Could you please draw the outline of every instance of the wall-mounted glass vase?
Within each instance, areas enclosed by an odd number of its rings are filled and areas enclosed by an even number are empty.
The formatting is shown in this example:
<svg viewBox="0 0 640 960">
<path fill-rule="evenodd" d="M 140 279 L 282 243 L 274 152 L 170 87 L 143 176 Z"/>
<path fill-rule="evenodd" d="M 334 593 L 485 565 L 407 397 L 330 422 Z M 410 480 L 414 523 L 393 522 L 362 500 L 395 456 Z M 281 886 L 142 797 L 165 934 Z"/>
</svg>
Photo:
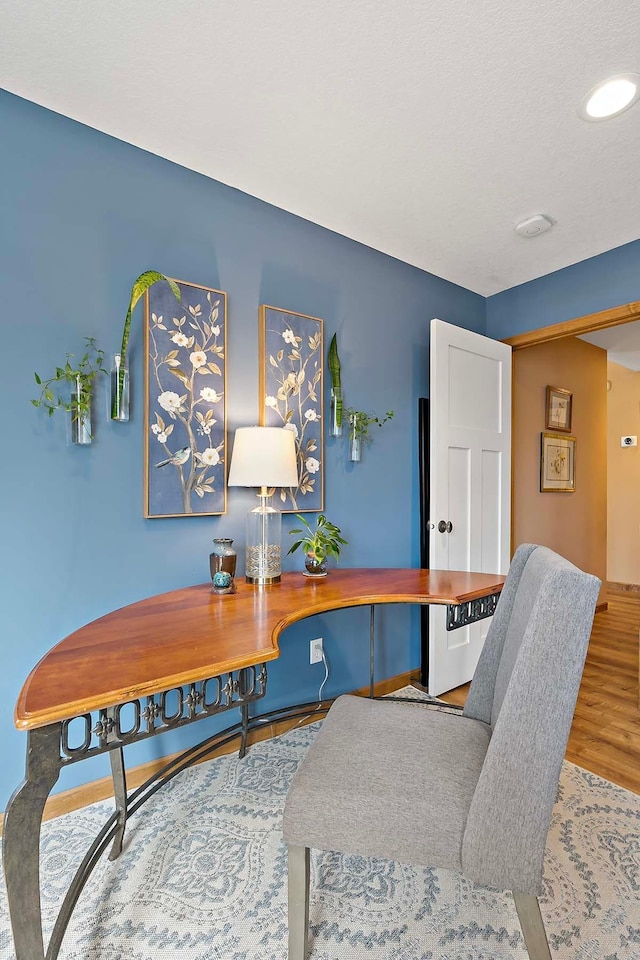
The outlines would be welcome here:
<svg viewBox="0 0 640 960">
<path fill-rule="evenodd" d="M 361 460 L 362 440 L 358 430 L 358 422 L 356 413 L 349 416 L 349 460 L 353 462 L 358 462 Z"/>
<path fill-rule="evenodd" d="M 329 408 L 330 421 L 329 422 L 329 437 L 342 437 L 342 392 L 331 387 L 331 400 Z"/>
<path fill-rule="evenodd" d="M 120 354 L 116 354 L 114 358 L 114 363 L 111 372 L 111 419 L 118 421 L 128 421 L 130 413 L 130 385 L 128 364 L 126 360 L 123 362 Z"/>
<path fill-rule="evenodd" d="M 72 393 L 71 398 L 72 405 L 71 438 L 73 444 L 84 445 L 88 445 L 92 443 L 91 424 L 91 416 L 90 412 L 77 413 L 77 405 L 79 396 L 83 400 L 83 394 L 76 393 Z"/>
<path fill-rule="evenodd" d="M 341 391 L 331 387 L 330 404 L 330 423 L 329 432 L 330 436 L 341 437 L 343 433 L 342 420 L 342 398 Z"/>
</svg>

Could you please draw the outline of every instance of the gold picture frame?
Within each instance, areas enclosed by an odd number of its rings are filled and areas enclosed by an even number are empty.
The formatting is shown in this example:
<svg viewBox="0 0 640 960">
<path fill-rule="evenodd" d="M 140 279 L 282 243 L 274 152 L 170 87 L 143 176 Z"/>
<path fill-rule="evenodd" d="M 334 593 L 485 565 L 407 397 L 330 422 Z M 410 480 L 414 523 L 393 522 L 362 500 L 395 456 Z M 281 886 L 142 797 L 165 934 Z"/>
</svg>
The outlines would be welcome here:
<svg viewBox="0 0 640 960">
<path fill-rule="evenodd" d="M 291 430 L 294 434 L 299 477 L 298 487 L 294 489 L 279 488 L 275 494 L 278 506 L 282 513 L 321 512 L 324 508 L 324 439 L 323 380 L 324 368 L 323 323 L 322 319 L 263 304 L 259 309 L 259 424 L 265 426 L 280 426 Z"/>
<path fill-rule="evenodd" d="M 572 408 L 572 393 L 565 389 L 547 385 L 546 392 L 545 419 L 545 429 L 571 432 Z"/>
<path fill-rule="evenodd" d="M 180 305 L 176 303 L 168 284 L 156 284 L 145 293 L 144 339 L 145 369 L 144 402 L 144 517 L 151 518 L 223 515 L 226 511 L 227 490 L 226 481 L 226 418 L 226 364 L 227 294 L 214 288 L 176 279 L 181 295 Z"/>
<path fill-rule="evenodd" d="M 543 432 L 541 435 L 540 492 L 565 492 L 569 493 L 575 491 L 575 454 L 576 438 L 565 434 Z"/>
</svg>

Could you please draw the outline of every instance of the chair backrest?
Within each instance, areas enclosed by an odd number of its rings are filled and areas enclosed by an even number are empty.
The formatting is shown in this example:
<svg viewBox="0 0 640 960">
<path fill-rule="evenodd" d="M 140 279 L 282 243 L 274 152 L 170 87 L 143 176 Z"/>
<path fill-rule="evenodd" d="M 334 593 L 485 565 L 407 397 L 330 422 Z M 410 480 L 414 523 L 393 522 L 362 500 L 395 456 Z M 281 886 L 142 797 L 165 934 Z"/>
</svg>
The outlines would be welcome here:
<svg viewBox="0 0 640 960">
<path fill-rule="evenodd" d="M 490 625 L 471 684 L 464 708 L 464 715 L 491 724 L 496 679 L 502 656 L 503 648 L 522 574 L 531 553 L 538 548 L 536 544 L 520 544 L 514 553 L 497 607 Z"/>
<path fill-rule="evenodd" d="M 469 812 L 461 849 L 464 874 L 480 883 L 529 894 L 540 894 L 545 843 L 575 706 L 601 580 L 582 571 L 546 547 L 527 544 L 517 548 L 470 690 L 464 714 L 492 725 L 492 736 Z"/>
</svg>

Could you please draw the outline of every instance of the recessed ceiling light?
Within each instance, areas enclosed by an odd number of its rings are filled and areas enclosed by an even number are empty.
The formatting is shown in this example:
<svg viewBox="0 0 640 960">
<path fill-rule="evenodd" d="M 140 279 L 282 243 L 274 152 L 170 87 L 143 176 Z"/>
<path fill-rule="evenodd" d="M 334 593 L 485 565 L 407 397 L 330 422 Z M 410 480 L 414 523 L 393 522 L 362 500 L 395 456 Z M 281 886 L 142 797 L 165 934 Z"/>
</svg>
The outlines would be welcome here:
<svg viewBox="0 0 640 960">
<path fill-rule="evenodd" d="M 583 99 L 578 109 L 578 113 L 582 119 L 593 122 L 605 120 L 617 115 L 631 107 L 640 97 L 640 75 L 636 73 L 627 73 L 612 77 L 594 86 Z"/>
</svg>

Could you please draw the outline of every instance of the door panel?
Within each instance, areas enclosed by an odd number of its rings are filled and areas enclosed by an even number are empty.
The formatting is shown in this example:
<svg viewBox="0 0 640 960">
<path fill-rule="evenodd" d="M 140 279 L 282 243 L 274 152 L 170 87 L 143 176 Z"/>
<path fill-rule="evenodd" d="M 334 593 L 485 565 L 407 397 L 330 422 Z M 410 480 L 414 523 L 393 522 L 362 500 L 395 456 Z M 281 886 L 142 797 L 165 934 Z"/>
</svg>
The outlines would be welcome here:
<svg viewBox="0 0 640 960">
<path fill-rule="evenodd" d="M 430 562 L 431 568 L 470 570 L 481 572 L 507 573 L 510 554 L 511 347 L 439 320 L 431 323 L 430 374 Z M 446 632 L 446 610 L 432 606 L 429 612 L 429 693 L 436 695 L 467 682 L 473 674 L 489 625 L 488 620 L 452 631 Z M 452 525 L 451 532 L 440 533 L 438 523 L 442 520 Z"/>
<path fill-rule="evenodd" d="M 470 510 L 471 496 L 471 450 L 458 447 L 449 447 L 449 502 L 448 517 L 456 516 L 455 526 L 451 533 L 441 534 L 447 546 L 447 567 L 451 569 L 470 570 L 471 532 L 471 514 Z"/>
<path fill-rule="evenodd" d="M 500 379 L 499 362 L 492 357 L 483 356 L 480 352 L 462 349 L 449 344 L 449 398 L 450 410 L 448 420 L 450 428 L 459 427 L 465 430 L 478 430 L 501 431 Z"/>
<path fill-rule="evenodd" d="M 479 491 L 481 524 L 480 553 L 479 566 L 482 571 L 489 571 L 496 568 L 501 562 L 502 519 L 501 514 L 502 490 L 501 480 L 502 464 L 502 452 L 493 450 L 482 450 L 481 481 Z"/>
</svg>

